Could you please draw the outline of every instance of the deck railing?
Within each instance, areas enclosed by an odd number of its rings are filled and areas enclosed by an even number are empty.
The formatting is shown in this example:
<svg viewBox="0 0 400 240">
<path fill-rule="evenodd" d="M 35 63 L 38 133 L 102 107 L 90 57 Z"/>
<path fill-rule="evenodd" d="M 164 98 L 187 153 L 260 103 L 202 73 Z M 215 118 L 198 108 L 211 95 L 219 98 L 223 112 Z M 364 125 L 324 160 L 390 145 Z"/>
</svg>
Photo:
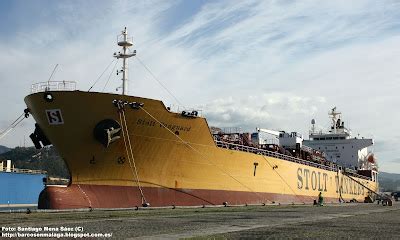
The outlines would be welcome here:
<svg viewBox="0 0 400 240">
<path fill-rule="evenodd" d="M 47 174 L 47 172 L 42 170 L 36 170 L 26 169 L 14 168 L 0 167 L 0 173 L 2 172 L 19 173 L 36 174 Z"/>
<path fill-rule="evenodd" d="M 46 82 L 41 82 L 33 84 L 32 83 L 31 89 L 31 93 L 43 92 L 50 91 L 75 91 L 76 89 L 76 82 L 74 81 L 50 81 Z"/>
<path fill-rule="evenodd" d="M 231 143 L 216 140 L 215 142 L 218 147 L 246 152 L 262 155 L 276 158 L 297 163 L 314 167 L 326 170 L 333 171 L 337 171 L 339 167 L 335 164 L 332 166 L 325 165 L 302 159 L 275 152 L 270 151 L 258 148 L 242 145 Z M 346 169 L 346 172 L 351 174 L 353 176 L 367 180 L 371 180 L 371 179 L 365 176 L 359 174 L 355 171 L 350 169 Z"/>
<path fill-rule="evenodd" d="M 168 111 L 176 113 L 182 113 L 184 111 L 189 113 L 193 112 L 197 112 L 197 113 L 196 117 L 203 117 L 203 110 L 199 107 L 188 107 L 177 105 L 172 104 L 167 106 L 166 106 Z"/>
</svg>

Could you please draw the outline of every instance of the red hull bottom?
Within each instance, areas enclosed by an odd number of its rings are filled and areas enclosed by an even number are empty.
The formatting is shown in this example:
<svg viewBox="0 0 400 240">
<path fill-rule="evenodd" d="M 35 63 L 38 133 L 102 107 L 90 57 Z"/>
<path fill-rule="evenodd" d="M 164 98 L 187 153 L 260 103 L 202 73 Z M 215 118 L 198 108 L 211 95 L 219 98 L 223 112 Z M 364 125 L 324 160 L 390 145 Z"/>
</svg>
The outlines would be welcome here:
<svg viewBox="0 0 400 240">
<path fill-rule="evenodd" d="M 151 207 L 166 206 L 189 206 L 212 205 L 222 205 L 225 201 L 230 205 L 256 204 L 269 203 L 287 203 L 312 204 L 317 197 L 278 194 L 270 193 L 263 193 L 216 190 L 186 189 L 176 189 L 149 187 L 142 188 L 146 201 Z M 130 208 L 138 206 L 142 206 L 142 200 L 139 189 L 136 187 L 73 184 L 67 187 L 51 186 L 46 187 L 40 194 L 38 207 L 41 209 L 60 209 L 93 208 Z M 338 199 L 329 199 L 325 198 L 325 202 L 338 202 Z"/>
</svg>

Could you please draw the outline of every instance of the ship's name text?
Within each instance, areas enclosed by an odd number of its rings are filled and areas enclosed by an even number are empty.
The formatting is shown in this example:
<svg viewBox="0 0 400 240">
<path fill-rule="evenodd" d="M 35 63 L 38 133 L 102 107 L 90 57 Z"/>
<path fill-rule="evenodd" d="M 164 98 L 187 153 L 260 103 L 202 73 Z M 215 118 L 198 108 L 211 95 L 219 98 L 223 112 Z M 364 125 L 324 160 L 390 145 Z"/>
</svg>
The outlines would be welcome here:
<svg viewBox="0 0 400 240">
<path fill-rule="evenodd" d="M 340 179 L 340 183 L 339 181 L 339 177 L 337 176 L 335 177 L 336 187 L 336 192 L 342 194 L 365 195 L 365 188 L 361 185 L 348 177 L 342 176 Z"/>
<path fill-rule="evenodd" d="M 327 183 L 328 175 L 325 173 L 323 173 L 315 171 L 311 171 L 307 169 L 298 168 L 297 173 L 297 185 L 298 189 L 302 189 L 309 190 L 309 189 L 321 191 L 327 191 Z"/>
<path fill-rule="evenodd" d="M 173 124 L 162 122 L 159 123 L 153 120 L 146 119 L 142 119 L 138 118 L 136 123 L 137 125 L 141 125 L 145 126 L 154 127 L 158 126 L 162 128 L 165 127 L 171 130 L 172 131 L 184 131 L 188 132 L 192 129 L 191 128 L 190 126 L 185 126 Z"/>
<path fill-rule="evenodd" d="M 328 175 L 329 174 L 304 168 L 297 168 L 297 188 L 307 190 L 315 190 L 327 192 L 328 182 Z M 336 175 L 334 179 L 336 187 L 336 193 L 344 194 L 361 195 L 365 195 L 365 190 L 363 186 L 350 178 L 346 176 L 341 176 L 341 179 Z"/>
</svg>

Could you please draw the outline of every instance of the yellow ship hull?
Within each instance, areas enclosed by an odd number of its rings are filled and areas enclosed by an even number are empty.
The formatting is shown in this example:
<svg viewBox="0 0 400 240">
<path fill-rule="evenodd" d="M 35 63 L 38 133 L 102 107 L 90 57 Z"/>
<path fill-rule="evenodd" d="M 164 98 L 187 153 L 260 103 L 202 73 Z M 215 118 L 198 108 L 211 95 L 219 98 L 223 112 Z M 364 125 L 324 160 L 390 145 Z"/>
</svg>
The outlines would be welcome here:
<svg viewBox="0 0 400 240">
<path fill-rule="evenodd" d="M 326 201 L 353 200 L 362 201 L 377 189 L 377 182 L 356 176 L 350 177 L 338 170 L 274 154 L 255 152 L 248 149 L 230 149 L 217 146 L 209 129 L 206 119 L 170 112 L 161 101 L 135 97 L 101 93 L 92 93 L 77 91 L 56 91 L 52 92 L 31 94 L 24 99 L 28 108 L 45 135 L 56 148 L 67 164 L 71 177 L 71 181 L 69 187 L 49 187 L 41 194 L 40 203 L 41 208 L 122 207 L 135 207 L 147 201 L 151 206 L 221 204 L 225 202 L 231 204 L 274 203 L 312 203 L 321 191 Z M 120 138 L 106 146 L 94 138 L 93 129 L 104 119 L 111 119 L 123 127 L 126 122 L 126 130 Z M 126 105 L 123 111 L 113 104 L 114 99 L 143 104 L 143 106 L 133 107 Z M 45 99 L 46 94 L 52 94 L 51 101 Z"/>
</svg>

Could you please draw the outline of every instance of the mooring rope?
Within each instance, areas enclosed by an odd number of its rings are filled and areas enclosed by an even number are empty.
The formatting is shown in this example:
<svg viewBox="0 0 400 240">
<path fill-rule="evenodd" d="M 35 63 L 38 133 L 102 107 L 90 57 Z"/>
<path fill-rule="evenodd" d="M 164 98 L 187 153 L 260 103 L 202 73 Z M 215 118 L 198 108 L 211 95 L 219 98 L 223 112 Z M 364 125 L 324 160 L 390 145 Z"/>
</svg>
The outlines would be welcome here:
<svg viewBox="0 0 400 240">
<path fill-rule="evenodd" d="M 342 184 L 343 184 L 341 180 L 340 181 L 339 172 L 339 168 L 337 168 L 337 174 L 338 180 L 337 185 L 338 183 L 339 198 L 339 202 L 341 201 L 345 202 L 344 198 L 342 196 Z"/>
<path fill-rule="evenodd" d="M 363 184 L 359 181 L 350 176 L 345 172 L 346 173 L 342 175 L 349 177 L 348 178 L 350 179 L 357 183 L 371 192 L 379 196 L 384 196 L 380 194 L 368 187 Z"/>
<path fill-rule="evenodd" d="M 299 196 L 294 190 L 287 182 L 278 172 L 267 159 L 263 154 L 262 156 L 264 159 L 273 170 L 282 180 L 289 188 L 300 201 L 302 201 L 302 200 Z M 308 197 L 312 199 L 313 201 L 314 199 L 314 198 L 310 196 L 305 195 L 306 196 L 304 197 Z M 305 196 L 303 195 L 301 195 L 301 196 Z"/>
<path fill-rule="evenodd" d="M 128 160 L 132 174 L 135 177 L 138 188 L 141 196 L 142 204 L 147 204 L 143 191 L 140 184 L 140 181 L 135 162 L 134 158 L 130 139 L 129 135 L 129 131 L 126 123 L 126 119 L 124 111 L 123 106 L 119 109 L 119 113 L 120 121 L 122 124 L 122 131 L 125 148 L 127 154 Z M 129 143 L 129 147 L 130 151 L 128 151 L 128 145 Z M 131 163 L 131 159 L 132 157 L 132 161 Z M 133 164 L 133 169 L 132 167 Z"/>
<path fill-rule="evenodd" d="M 178 138 L 181 142 L 197 153 L 199 154 L 210 163 L 219 169 L 219 170 L 227 175 L 237 182 L 245 188 L 249 190 L 251 192 L 255 194 L 263 200 L 265 199 L 271 202 L 273 201 L 269 200 L 271 199 L 265 198 L 255 191 L 254 191 L 239 180 L 220 167 L 212 162 L 213 161 L 208 160 L 207 156 L 206 156 L 201 152 L 189 144 L 189 142 L 185 142 L 182 138 L 177 135 L 160 121 L 147 111 L 141 106 L 139 106 L 142 110 L 167 130 L 173 135 Z"/>
<path fill-rule="evenodd" d="M 2 139 L 4 137 L 10 132 L 23 121 L 26 117 L 23 117 L 27 114 L 25 113 L 23 113 L 15 120 L 4 130 L 0 133 L 0 139 Z"/>
<path fill-rule="evenodd" d="M 89 204 L 89 207 L 92 208 L 92 203 L 89 197 L 86 193 L 81 187 L 80 184 L 77 184 L 77 185 L 80 190 L 84 195 L 87 199 Z"/>
</svg>

